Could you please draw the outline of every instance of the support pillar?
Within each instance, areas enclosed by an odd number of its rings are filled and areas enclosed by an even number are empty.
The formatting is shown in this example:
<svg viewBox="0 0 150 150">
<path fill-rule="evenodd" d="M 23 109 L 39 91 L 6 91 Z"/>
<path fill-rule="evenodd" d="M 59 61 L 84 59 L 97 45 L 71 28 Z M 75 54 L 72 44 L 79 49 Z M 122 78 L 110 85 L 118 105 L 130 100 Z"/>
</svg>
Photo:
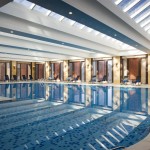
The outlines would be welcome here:
<svg viewBox="0 0 150 150">
<path fill-rule="evenodd" d="M 148 83 L 150 86 L 150 54 L 148 54 Z"/>
<path fill-rule="evenodd" d="M 16 61 L 11 61 L 10 70 L 11 79 L 13 79 L 13 75 L 17 75 L 17 67 L 16 69 L 17 65 Z"/>
<path fill-rule="evenodd" d="M 66 81 L 68 77 L 68 60 L 64 60 L 63 63 L 64 63 L 63 66 L 64 79 L 64 81 Z"/>
<path fill-rule="evenodd" d="M 49 72 L 50 68 L 50 62 L 46 62 L 45 65 L 45 77 L 47 80 L 50 75 L 50 70 Z"/>
<path fill-rule="evenodd" d="M 91 80 L 91 75 L 92 71 L 91 70 L 91 58 L 87 58 L 86 60 L 85 58 L 85 73 L 86 77 L 84 78 L 86 78 L 86 82 L 92 81 Z"/>
<path fill-rule="evenodd" d="M 35 62 L 32 62 L 31 65 L 31 72 L 33 79 L 34 81 L 35 79 L 35 64 L 36 66 Z"/>
</svg>

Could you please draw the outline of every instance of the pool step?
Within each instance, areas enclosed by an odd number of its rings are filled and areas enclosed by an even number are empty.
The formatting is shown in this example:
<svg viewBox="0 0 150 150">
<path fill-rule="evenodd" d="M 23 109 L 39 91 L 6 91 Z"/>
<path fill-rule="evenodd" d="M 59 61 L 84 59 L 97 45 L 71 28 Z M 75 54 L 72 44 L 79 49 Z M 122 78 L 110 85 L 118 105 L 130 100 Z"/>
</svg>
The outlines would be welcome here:
<svg viewBox="0 0 150 150">
<path fill-rule="evenodd" d="M 77 148 L 80 149 L 97 149 L 95 150 L 102 149 L 108 149 L 112 147 L 118 143 L 130 132 L 134 129 L 139 122 L 135 125 L 132 121 L 130 126 L 127 116 L 125 116 L 125 120 L 122 115 L 122 118 L 118 118 L 118 114 L 117 114 L 113 112 L 104 116 L 79 127 L 71 131 L 69 131 L 62 136 L 61 135 L 57 137 L 56 137 L 51 140 L 47 142 L 41 143 L 41 145 L 38 145 L 34 148 L 37 150 L 43 150 L 47 148 L 47 147 L 51 147 L 51 149 L 60 149 L 71 150 L 69 149 L 76 150 Z M 116 127 L 118 126 L 119 128 Z M 119 135 L 124 135 L 122 136 Z"/>
</svg>

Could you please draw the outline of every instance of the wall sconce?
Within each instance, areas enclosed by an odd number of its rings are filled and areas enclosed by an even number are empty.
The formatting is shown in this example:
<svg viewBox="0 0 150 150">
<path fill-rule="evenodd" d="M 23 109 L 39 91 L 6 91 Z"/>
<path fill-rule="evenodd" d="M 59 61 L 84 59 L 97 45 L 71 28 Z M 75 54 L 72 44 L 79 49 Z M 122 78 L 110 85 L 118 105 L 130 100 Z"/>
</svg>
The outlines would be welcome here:
<svg viewBox="0 0 150 150">
<path fill-rule="evenodd" d="M 17 66 L 13 65 L 13 69 L 16 69 L 16 67 Z"/>
</svg>

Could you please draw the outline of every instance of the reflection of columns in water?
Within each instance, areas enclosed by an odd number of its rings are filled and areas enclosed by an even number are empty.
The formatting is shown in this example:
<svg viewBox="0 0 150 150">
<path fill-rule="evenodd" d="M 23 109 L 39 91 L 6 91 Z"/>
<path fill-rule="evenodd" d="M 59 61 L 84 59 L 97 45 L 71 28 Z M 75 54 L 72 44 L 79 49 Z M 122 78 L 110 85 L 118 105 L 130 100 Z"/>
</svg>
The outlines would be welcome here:
<svg viewBox="0 0 150 150">
<path fill-rule="evenodd" d="M 116 109 L 120 110 L 120 88 L 113 88 L 113 94 L 114 92 L 113 97 L 113 110 L 117 110 Z"/>
<path fill-rule="evenodd" d="M 45 90 L 45 100 L 49 100 L 50 92 L 49 93 L 49 89 L 50 91 L 49 86 L 44 86 Z"/>
<path fill-rule="evenodd" d="M 148 114 L 150 114 L 150 89 L 148 89 Z"/>
<path fill-rule="evenodd" d="M 63 100 L 65 104 L 68 100 L 68 86 L 65 86 L 64 84 L 64 100 Z"/>
<path fill-rule="evenodd" d="M 92 88 L 88 87 L 86 89 L 86 95 L 85 106 L 91 106 L 91 89 Z"/>
</svg>

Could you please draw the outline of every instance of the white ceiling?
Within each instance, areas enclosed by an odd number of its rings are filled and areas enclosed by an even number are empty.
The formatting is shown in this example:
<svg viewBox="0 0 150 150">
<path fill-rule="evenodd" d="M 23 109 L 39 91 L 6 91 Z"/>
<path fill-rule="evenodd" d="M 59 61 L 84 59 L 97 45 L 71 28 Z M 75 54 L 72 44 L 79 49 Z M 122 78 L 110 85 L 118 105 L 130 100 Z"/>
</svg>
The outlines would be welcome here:
<svg viewBox="0 0 150 150">
<path fill-rule="evenodd" d="M 0 27 L 4 28 L 9 29 L 7 33 L 3 31 L 0 32 L 0 60 L 11 60 L 15 59 L 21 61 L 46 61 L 57 60 L 78 59 L 94 57 L 103 57 L 118 56 L 135 55 L 149 53 L 150 49 L 150 38 L 149 29 L 145 31 L 144 24 L 141 28 L 142 21 L 138 24 L 119 8 L 116 6 L 119 6 L 115 4 L 116 1 L 106 0 L 108 1 L 100 0 L 96 1 L 88 0 L 63 0 L 66 2 L 100 21 L 110 25 L 113 28 L 141 44 L 144 44 L 147 49 L 146 51 L 142 51 L 124 43 L 88 27 L 73 20 L 67 18 L 56 13 L 36 5 L 25 0 L 14 0 L 14 1 L 6 5 L 0 9 Z M 99 10 L 98 4 L 103 5 L 113 12 L 117 17 L 113 19 L 105 10 Z M 120 18 L 124 20 L 129 26 L 125 26 L 120 20 Z M 28 35 L 34 35 L 41 38 L 37 39 Z M 55 40 L 60 42 L 55 43 L 51 42 L 49 39 Z M 146 27 L 149 24 L 148 21 L 145 24 Z M 15 33 L 18 33 L 15 31 L 19 31 L 19 35 Z M 130 30 L 134 27 L 135 30 Z M 131 29 L 128 29 L 130 25 Z M 146 19 L 148 20 L 148 16 Z M 26 34 L 27 36 L 23 36 Z"/>
</svg>

